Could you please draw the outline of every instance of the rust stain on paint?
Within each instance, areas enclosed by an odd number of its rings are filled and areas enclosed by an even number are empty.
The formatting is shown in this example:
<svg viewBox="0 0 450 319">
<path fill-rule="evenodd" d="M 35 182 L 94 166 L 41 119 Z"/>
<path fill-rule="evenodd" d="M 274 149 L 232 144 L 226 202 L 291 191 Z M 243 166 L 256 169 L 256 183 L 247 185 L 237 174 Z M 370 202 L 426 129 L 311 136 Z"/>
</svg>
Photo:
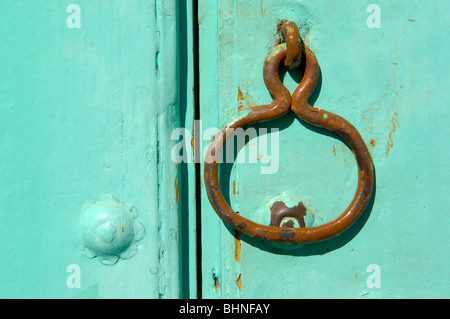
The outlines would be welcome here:
<svg viewBox="0 0 450 319">
<path fill-rule="evenodd" d="M 236 195 L 236 181 L 233 181 L 233 195 Z"/>
<path fill-rule="evenodd" d="M 240 262 L 241 260 L 241 232 L 236 230 L 235 231 L 235 236 L 234 234 L 235 242 L 235 254 L 234 252 L 236 262 Z M 237 214 L 239 214 L 238 212 Z"/>
<path fill-rule="evenodd" d="M 192 134 L 191 145 L 193 153 L 194 163 L 195 163 L 196 154 L 195 139 L 195 119 L 193 119 L 192 128 Z"/>
<path fill-rule="evenodd" d="M 242 286 L 241 283 L 242 285 L 241 280 L 242 278 L 241 273 L 237 279 L 237 286 L 239 289 L 240 291 Z"/>
<path fill-rule="evenodd" d="M 246 99 L 244 98 L 242 90 L 239 87 L 238 89 L 238 95 L 237 99 L 238 105 L 238 111 L 241 111 L 244 107 L 243 101 Z"/>
<path fill-rule="evenodd" d="M 240 102 L 244 100 L 245 98 L 243 97 L 243 93 L 241 89 L 239 87 L 238 90 L 238 99 L 237 97 L 238 102 Z"/>
<path fill-rule="evenodd" d="M 376 141 L 374 139 L 370 139 L 370 145 L 374 147 L 376 146 Z"/>
<path fill-rule="evenodd" d="M 241 232 L 235 231 L 235 259 L 238 263 L 239 262 L 241 261 L 240 257 L 241 251 Z"/>
</svg>

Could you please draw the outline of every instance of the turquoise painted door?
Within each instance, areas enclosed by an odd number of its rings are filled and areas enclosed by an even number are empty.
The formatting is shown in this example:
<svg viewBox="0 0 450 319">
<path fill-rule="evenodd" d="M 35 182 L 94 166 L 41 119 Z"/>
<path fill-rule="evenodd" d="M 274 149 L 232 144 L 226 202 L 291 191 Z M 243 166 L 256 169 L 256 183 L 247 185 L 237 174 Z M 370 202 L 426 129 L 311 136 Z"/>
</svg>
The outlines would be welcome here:
<svg viewBox="0 0 450 319">
<path fill-rule="evenodd" d="M 449 27 L 449 19 L 445 15 L 449 8 L 447 1 L 345 1 L 199 0 L 200 52 L 200 114 L 203 128 L 221 128 L 248 113 L 247 108 L 272 102 L 263 80 L 263 67 L 266 56 L 278 42 L 277 25 L 283 19 L 294 21 L 299 27 L 302 38 L 315 54 L 321 67 L 320 81 L 310 101 L 315 106 L 342 116 L 356 127 L 367 144 L 374 162 L 376 182 L 369 205 L 357 222 L 338 237 L 318 243 L 290 246 L 255 239 L 242 234 L 221 221 L 211 206 L 202 183 L 202 292 L 204 298 L 446 298 L 450 297 L 449 247 L 448 150 L 445 144 L 448 137 L 448 47 L 442 36 Z M 226 161 L 218 167 L 222 193 L 232 209 L 244 217 L 264 225 L 269 225 L 273 202 L 282 201 L 290 208 L 301 202 L 307 207 L 306 226 L 318 226 L 337 218 L 349 204 L 356 190 L 358 170 L 351 150 L 336 135 L 309 125 L 290 112 L 281 118 L 252 126 L 256 134 L 249 134 L 235 161 Z M 301 79 L 300 75 L 284 70 L 284 84 L 292 93 Z M 203 141 L 208 142 L 210 135 L 204 132 Z M 270 169 L 271 173 L 262 174 L 262 168 Z"/>
<path fill-rule="evenodd" d="M 189 295 L 188 270 L 182 271 L 181 186 L 186 201 L 189 182 L 180 178 L 180 166 L 171 160 L 172 131 L 193 115 L 192 109 L 184 110 L 193 92 L 187 88 L 189 43 L 188 29 L 192 23 L 191 3 L 161 0 L 119 1 L 88 1 L 25 0 L 0 2 L 0 149 L 0 223 L 1 227 L 0 244 L 4 252 L 0 265 L 0 298 L 178 298 Z"/>
</svg>

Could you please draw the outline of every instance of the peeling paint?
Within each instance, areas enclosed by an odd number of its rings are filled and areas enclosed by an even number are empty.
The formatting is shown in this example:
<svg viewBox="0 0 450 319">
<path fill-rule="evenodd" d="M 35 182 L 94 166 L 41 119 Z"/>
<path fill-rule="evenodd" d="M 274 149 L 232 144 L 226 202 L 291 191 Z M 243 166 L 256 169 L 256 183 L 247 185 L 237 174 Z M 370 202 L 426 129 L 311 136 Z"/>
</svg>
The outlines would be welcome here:
<svg viewBox="0 0 450 319">
<path fill-rule="evenodd" d="M 214 288 L 217 294 L 218 292 L 219 294 L 220 289 L 220 285 L 218 277 L 217 278 L 215 274 L 214 273 L 213 278 Z"/>
<path fill-rule="evenodd" d="M 238 109 L 239 112 L 245 109 L 247 109 L 257 105 L 259 103 L 258 102 L 254 100 L 248 92 L 244 89 L 240 87 L 238 87 L 237 103 Z"/>
<path fill-rule="evenodd" d="M 241 232 L 236 230 L 235 231 L 234 237 L 235 239 L 235 252 L 234 254 L 236 262 L 240 262 L 241 260 Z M 239 212 L 236 213 L 239 215 Z"/>
<path fill-rule="evenodd" d="M 392 126 L 390 131 L 388 135 L 388 140 L 386 148 L 386 158 L 390 157 L 389 156 L 390 151 L 393 147 L 394 146 L 393 139 L 393 135 L 397 130 L 400 125 L 398 121 L 398 115 L 395 111 L 394 113 L 395 114 L 394 117 L 392 119 Z"/>
<path fill-rule="evenodd" d="M 236 262 L 240 262 L 241 260 L 241 232 L 237 231 L 235 231 L 235 252 L 234 254 Z"/>
<path fill-rule="evenodd" d="M 178 205 L 179 201 L 179 192 L 178 181 L 178 177 L 176 177 L 175 180 L 175 188 L 176 202 Z"/>
</svg>

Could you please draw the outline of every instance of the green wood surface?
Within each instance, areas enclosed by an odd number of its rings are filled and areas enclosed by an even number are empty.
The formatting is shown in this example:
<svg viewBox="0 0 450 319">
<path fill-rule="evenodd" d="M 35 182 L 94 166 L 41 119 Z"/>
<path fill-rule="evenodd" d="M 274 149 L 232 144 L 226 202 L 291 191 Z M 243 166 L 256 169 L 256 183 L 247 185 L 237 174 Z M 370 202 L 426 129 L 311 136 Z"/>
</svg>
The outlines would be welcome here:
<svg viewBox="0 0 450 319">
<path fill-rule="evenodd" d="M 180 168 L 171 159 L 171 131 L 180 125 L 180 68 L 178 32 L 178 2 L 158 0 L 122 1 L 75 1 L 80 9 L 80 28 L 69 28 L 73 11 L 68 9 L 70 2 L 51 0 L 1 1 L 0 6 L 0 174 L 0 244 L 5 252 L 0 265 L 0 298 L 178 298 L 182 295 L 180 262 L 181 250 L 180 204 L 177 183 Z M 145 234 L 134 257 L 109 267 L 83 256 L 78 227 L 81 207 L 105 194 L 112 194 L 121 201 L 134 205 L 138 218 L 145 228 Z M 73 263 L 79 266 L 81 288 L 69 288 L 67 284 Z"/>
</svg>

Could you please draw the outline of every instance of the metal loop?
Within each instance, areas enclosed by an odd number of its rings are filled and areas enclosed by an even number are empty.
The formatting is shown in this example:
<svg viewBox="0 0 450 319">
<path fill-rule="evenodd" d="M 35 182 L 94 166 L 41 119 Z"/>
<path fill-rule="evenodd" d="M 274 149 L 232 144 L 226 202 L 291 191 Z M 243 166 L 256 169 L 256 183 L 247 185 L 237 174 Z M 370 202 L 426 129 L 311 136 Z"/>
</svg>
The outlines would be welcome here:
<svg viewBox="0 0 450 319">
<path fill-rule="evenodd" d="M 300 37 L 297 26 L 292 22 L 283 19 L 281 26 L 281 32 L 286 42 L 274 48 L 266 59 L 264 69 L 264 79 L 267 87 L 273 98 L 272 104 L 253 107 L 249 114 L 228 125 L 224 130 L 217 134 L 211 143 L 205 158 L 204 173 L 204 178 L 207 195 L 212 206 L 221 219 L 236 230 L 263 240 L 286 243 L 311 243 L 331 238 L 341 233 L 352 225 L 361 215 L 368 203 L 373 189 L 374 177 L 372 159 L 367 147 L 357 130 L 347 121 L 339 116 L 321 109 L 314 108 L 307 102 L 315 88 L 319 78 L 320 68 L 314 53 L 304 44 Z M 338 134 L 348 143 L 355 155 L 358 167 L 358 184 L 356 193 L 350 205 L 341 215 L 331 222 L 315 227 L 300 228 L 282 227 L 261 225 L 243 217 L 232 210 L 222 195 L 218 178 L 218 164 L 222 149 L 227 139 L 233 134 L 234 129 L 258 122 L 277 118 L 290 110 L 296 113 L 300 118 L 313 125 L 325 128 Z M 289 92 L 280 81 L 278 73 L 280 65 L 283 59 L 286 66 L 298 66 L 302 53 L 306 65 L 303 79 L 291 97 Z"/>
</svg>

